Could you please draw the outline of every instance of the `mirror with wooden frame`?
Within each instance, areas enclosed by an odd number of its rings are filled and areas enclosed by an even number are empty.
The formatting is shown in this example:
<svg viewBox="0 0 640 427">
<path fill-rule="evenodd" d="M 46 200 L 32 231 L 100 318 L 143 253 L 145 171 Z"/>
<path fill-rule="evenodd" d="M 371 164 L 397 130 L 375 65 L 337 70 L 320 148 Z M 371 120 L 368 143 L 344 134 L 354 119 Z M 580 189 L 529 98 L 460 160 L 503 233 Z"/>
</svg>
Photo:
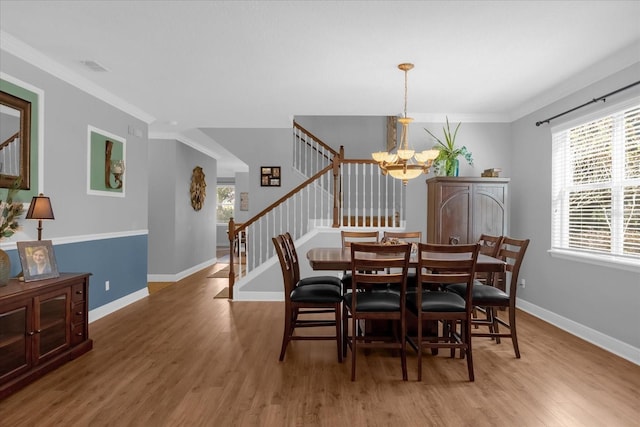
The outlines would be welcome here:
<svg viewBox="0 0 640 427">
<path fill-rule="evenodd" d="M 18 179 L 19 183 L 18 188 L 25 189 L 30 189 L 30 148 L 31 140 L 30 136 L 31 124 L 31 103 L 8 93 L 0 91 L 0 188 L 11 188 Z"/>
</svg>

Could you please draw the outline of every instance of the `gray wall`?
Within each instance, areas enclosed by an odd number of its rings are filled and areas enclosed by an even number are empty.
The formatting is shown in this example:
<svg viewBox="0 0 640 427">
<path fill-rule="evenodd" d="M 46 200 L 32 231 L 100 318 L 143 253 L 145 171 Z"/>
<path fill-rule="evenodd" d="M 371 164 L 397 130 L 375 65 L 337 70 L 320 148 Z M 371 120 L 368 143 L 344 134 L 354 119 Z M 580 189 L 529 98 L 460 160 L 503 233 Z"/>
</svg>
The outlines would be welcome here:
<svg viewBox="0 0 640 427">
<path fill-rule="evenodd" d="M 147 229 L 147 124 L 136 118 L 37 68 L 3 51 L 0 69 L 5 73 L 44 90 L 44 147 L 42 160 L 44 167 L 43 188 L 39 190 L 51 198 L 56 220 L 45 222 L 44 238 L 50 238 Z M 88 144 L 87 128 L 88 124 L 126 139 L 126 154 L 127 164 L 125 175 L 126 197 L 122 198 L 87 195 L 87 160 Z M 142 137 L 136 137 L 128 133 L 131 126 L 142 131 Z M 35 227 L 29 222 L 24 232 L 34 236 Z"/>
<path fill-rule="evenodd" d="M 640 349 L 640 273 L 615 268 L 554 258 L 547 252 L 551 246 L 551 134 L 550 125 L 535 126 L 535 122 L 550 117 L 636 81 L 640 75 L 640 63 L 574 93 L 513 123 L 512 128 L 513 149 L 512 169 L 518 172 L 513 175 L 511 184 L 512 208 L 511 218 L 512 234 L 517 237 L 530 237 L 531 241 L 520 276 L 526 279 L 526 287 L 519 290 L 519 297 L 534 306 L 528 308 L 538 313 L 546 311 L 551 312 L 558 322 L 575 322 L 586 327 L 629 345 Z M 640 88 L 636 87 L 607 99 L 608 105 L 640 94 Z M 563 118 L 568 119 L 579 117 L 603 105 L 593 104 Z M 592 331 L 586 330 L 584 335 L 590 335 Z M 551 122 L 552 127 L 561 119 Z"/>
<path fill-rule="evenodd" d="M 304 181 L 303 177 L 293 171 L 292 166 L 293 153 L 292 148 L 292 128 L 280 129 L 265 129 L 261 128 L 251 129 L 236 129 L 224 128 L 218 129 L 206 128 L 200 130 L 219 143 L 247 164 L 249 168 L 248 180 L 249 204 L 248 218 L 252 217 Z M 260 166 L 281 166 L 281 187 L 260 187 Z"/>
<path fill-rule="evenodd" d="M 91 310 L 108 305 L 120 306 L 119 299 L 130 300 L 146 296 L 147 276 L 147 208 L 148 168 L 147 145 L 148 124 L 141 119 L 117 108 L 49 73 L 46 64 L 32 65 L 2 50 L 0 54 L 0 71 L 22 82 L 24 86 L 32 86 L 44 92 L 39 101 L 43 109 L 43 122 L 38 132 L 44 137 L 42 151 L 39 157 L 42 185 L 32 181 L 32 191 L 42 192 L 51 198 L 55 220 L 44 221 L 43 239 L 52 240 L 59 271 L 86 271 L 92 273 L 89 306 Z M 112 197 L 87 194 L 88 125 L 126 139 L 125 197 Z M 2 248 L 10 253 L 12 274 L 16 274 L 21 270 L 14 242 L 37 239 L 37 221 L 21 219 L 22 230 L 10 238 L 2 240 Z M 28 203 L 31 199 L 20 193 L 19 199 Z M 110 281 L 110 290 L 106 290 L 105 281 Z M 128 132 L 135 129 L 138 137 Z"/>
<path fill-rule="evenodd" d="M 149 207 L 149 275 L 169 275 L 168 279 L 184 276 L 196 266 L 210 265 L 216 261 L 216 229 L 215 224 L 216 202 L 216 160 L 175 140 L 152 140 L 149 145 L 150 170 Z M 196 211 L 192 208 L 190 198 L 190 187 L 192 171 L 197 165 L 203 168 L 207 185 L 207 194 L 202 210 Z"/>
<path fill-rule="evenodd" d="M 337 151 L 342 144 L 345 148 L 345 157 L 351 159 L 371 159 L 371 152 L 386 148 L 386 117 L 338 116 L 296 116 L 296 122 Z M 495 167 L 503 168 L 501 176 L 509 177 L 511 173 L 511 143 L 510 125 L 506 123 L 472 123 L 464 122 L 460 127 L 456 140 L 456 145 L 465 145 L 473 153 L 474 165 L 469 165 L 461 157 L 460 176 L 479 176 L 484 169 Z M 406 188 L 408 204 L 405 214 L 407 230 L 421 231 L 426 239 L 426 216 L 427 202 L 426 179 L 434 176 L 432 170 L 428 175 L 424 175 L 408 182 Z M 441 136 L 444 123 L 426 123 L 414 122 L 408 127 L 409 145 L 417 151 L 433 148 L 434 141 L 423 128 L 427 128 L 437 136 Z M 451 122 L 452 127 L 458 122 Z"/>
</svg>

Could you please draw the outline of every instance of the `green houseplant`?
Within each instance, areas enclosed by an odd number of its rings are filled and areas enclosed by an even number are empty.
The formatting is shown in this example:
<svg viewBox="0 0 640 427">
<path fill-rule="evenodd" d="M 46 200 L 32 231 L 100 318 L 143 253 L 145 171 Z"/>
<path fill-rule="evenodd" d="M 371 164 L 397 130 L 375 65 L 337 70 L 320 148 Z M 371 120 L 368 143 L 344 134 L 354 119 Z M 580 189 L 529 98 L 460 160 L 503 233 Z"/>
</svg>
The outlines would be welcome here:
<svg viewBox="0 0 640 427">
<path fill-rule="evenodd" d="M 433 149 L 439 150 L 439 156 L 434 160 L 444 166 L 444 169 L 447 176 L 456 176 L 458 168 L 458 157 L 463 156 L 470 166 L 473 164 L 472 153 L 464 146 L 457 148 L 455 145 L 455 141 L 461 122 L 456 126 L 454 131 L 451 133 L 450 125 L 447 116 L 446 121 L 446 125 L 443 129 L 444 137 L 444 142 L 425 127 L 424 129 L 430 136 L 434 138 L 437 142 Z"/>
<path fill-rule="evenodd" d="M 15 202 L 14 198 L 19 189 L 19 180 L 17 180 L 12 187 L 7 190 L 7 195 L 5 200 L 0 200 L 0 240 L 10 237 L 21 227 L 18 222 L 18 218 L 23 212 L 23 204 L 19 202 Z M 8 282 L 10 271 L 10 260 L 8 254 L 0 248 L 0 286 L 5 286 Z"/>
</svg>

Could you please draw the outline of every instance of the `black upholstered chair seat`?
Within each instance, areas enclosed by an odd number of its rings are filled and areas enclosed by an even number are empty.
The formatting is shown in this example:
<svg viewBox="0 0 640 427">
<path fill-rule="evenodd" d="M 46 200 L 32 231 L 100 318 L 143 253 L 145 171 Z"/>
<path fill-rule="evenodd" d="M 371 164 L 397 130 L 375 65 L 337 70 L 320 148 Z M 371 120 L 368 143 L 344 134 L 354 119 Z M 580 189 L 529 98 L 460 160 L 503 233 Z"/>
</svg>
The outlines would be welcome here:
<svg viewBox="0 0 640 427">
<path fill-rule="evenodd" d="M 291 301 L 296 302 L 330 303 L 341 301 L 342 297 L 340 288 L 332 284 L 309 284 L 304 286 L 298 286 L 291 292 L 290 297 Z"/>
<path fill-rule="evenodd" d="M 475 281 L 472 291 L 472 300 L 474 305 L 481 306 L 485 303 L 494 304 L 508 304 L 509 300 L 509 295 L 503 291 L 493 286 L 480 283 L 482 282 Z M 447 290 L 455 293 L 459 295 L 464 295 L 466 288 L 466 284 L 452 284 L 447 286 Z"/>
<path fill-rule="evenodd" d="M 465 312 L 466 307 L 464 298 L 453 292 L 427 291 L 422 293 L 422 312 Z M 418 293 L 407 293 L 407 309 L 417 314 L 417 303 Z"/>
<path fill-rule="evenodd" d="M 383 290 L 385 291 L 361 292 L 357 292 L 357 308 L 359 312 L 398 312 L 400 309 L 400 295 L 391 291 Z M 352 307 L 352 293 L 350 292 L 344 295 L 344 302 L 348 307 Z"/>
<path fill-rule="evenodd" d="M 331 285 L 336 286 L 341 289 L 342 287 L 342 282 L 340 278 L 333 276 L 312 276 L 303 278 L 298 282 L 297 286 L 304 286 L 312 284 L 327 284 Z"/>
</svg>

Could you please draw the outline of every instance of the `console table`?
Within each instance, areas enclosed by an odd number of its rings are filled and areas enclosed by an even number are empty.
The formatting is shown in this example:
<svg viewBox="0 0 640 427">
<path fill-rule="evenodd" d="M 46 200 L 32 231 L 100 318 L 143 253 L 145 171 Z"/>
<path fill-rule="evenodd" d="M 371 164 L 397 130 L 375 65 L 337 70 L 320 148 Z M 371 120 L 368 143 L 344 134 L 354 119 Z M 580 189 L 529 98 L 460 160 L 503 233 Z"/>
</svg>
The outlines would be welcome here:
<svg viewBox="0 0 640 427">
<path fill-rule="evenodd" d="M 12 278 L 7 285 L 0 287 L 0 400 L 61 365 L 91 350 L 93 345 L 88 332 L 88 294 L 90 273 L 61 273 L 60 277 L 26 283 Z"/>
</svg>

